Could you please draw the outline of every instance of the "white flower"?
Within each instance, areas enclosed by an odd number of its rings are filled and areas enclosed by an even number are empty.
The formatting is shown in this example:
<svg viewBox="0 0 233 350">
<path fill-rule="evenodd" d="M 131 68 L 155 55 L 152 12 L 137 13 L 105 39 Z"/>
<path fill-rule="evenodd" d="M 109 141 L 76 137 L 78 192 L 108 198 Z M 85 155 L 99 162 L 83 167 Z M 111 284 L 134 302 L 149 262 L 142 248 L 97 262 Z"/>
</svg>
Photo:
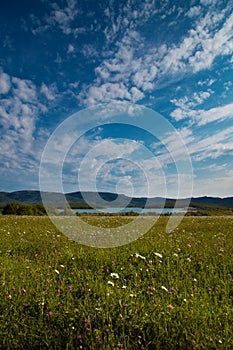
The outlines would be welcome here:
<svg viewBox="0 0 233 350">
<path fill-rule="evenodd" d="M 155 255 L 160 258 L 162 259 L 163 256 L 161 256 L 163 255 L 157 252 L 154 252 L 154 256 Z"/>
<path fill-rule="evenodd" d="M 116 273 L 111 273 L 110 276 L 117 279 L 119 278 L 119 275 Z"/>
<path fill-rule="evenodd" d="M 176 253 L 172 254 L 176 257 L 178 257 L 178 254 Z"/>
<path fill-rule="evenodd" d="M 124 284 L 122 287 L 122 289 L 126 289 L 127 288 Z"/>
<path fill-rule="evenodd" d="M 166 290 L 164 291 L 168 292 L 168 289 L 164 286 L 162 286 L 161 289 Z"/>
<path fill-rule="evenodd" d="M 61 264 L 60 267 L 65 268 L 65 266 Z"/>
<path fill-rule="evenodd" d="M 59 272 L 56 268 L 55 271 L 58 275 L 59 273 Z"/>
<path fill-rule="evenodd" d="M 192 280 L 195 282 L 197 282 L 197 279 L 195 278 Z"/>
<path fill-rule="evenodd" d="M 145 260 L 146 258 L 145 257 L 140 255 L 141 254 L 136 253 L 135 256 L 137 258 L 141 258 L 139 259 Z"/>
<path fill-rule="evenodd" d="M 106 282 L 109 284 L 107 285 L 114 286 L 114 283 L 111 281 Z"/>
</svg>

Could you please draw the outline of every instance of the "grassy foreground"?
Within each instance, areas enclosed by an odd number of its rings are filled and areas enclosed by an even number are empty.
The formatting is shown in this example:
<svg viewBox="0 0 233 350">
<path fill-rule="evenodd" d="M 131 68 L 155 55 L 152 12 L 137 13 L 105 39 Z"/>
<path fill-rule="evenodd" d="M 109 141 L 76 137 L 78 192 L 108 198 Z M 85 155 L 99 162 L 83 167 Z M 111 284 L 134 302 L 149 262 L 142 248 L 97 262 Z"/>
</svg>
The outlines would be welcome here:
<svg viewBox="0 0 233 350">
<path fill-rule="evenodd" d="M 58 232 L 47 217 L 32 217 L 0 216 L 0 301 L 0 349 L 7 349 L 175 349 L 233 349 L 233 258 L 233 217 L 186 217 L 177 229 L 169 234 L 165 232 L 166 217 L 162 217 L 150 231 L 140 239 L 128 245 L 112 249 L 95 249 L 77 244 Z M 104 217 L 100 220 L 109 226 L 116 226 L 116 219 L 120 222 L 129 222 L 129 218 Z M 92 223 L 98 225 L 100 218 L 92 217 Z"/>
</svg>

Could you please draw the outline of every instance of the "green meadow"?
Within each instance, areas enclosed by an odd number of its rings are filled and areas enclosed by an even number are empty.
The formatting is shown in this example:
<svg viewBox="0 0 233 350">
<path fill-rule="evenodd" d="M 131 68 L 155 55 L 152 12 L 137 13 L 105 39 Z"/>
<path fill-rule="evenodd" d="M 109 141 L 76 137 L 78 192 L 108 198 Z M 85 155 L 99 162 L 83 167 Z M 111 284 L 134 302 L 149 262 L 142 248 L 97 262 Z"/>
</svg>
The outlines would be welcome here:
<svg viewBox="0 0 233 350">
<path fill-rule="evenodd" d="M 7 349 L 144 349 L 233 349 L 233 217 L 221 216 L 185 217 L 180 225 L 171 233 L 166 233 L 165 228 L 168 217 L 161 217 L 148 233 L 136 241 L 120 247 L 109 249 L 98 249 L 84 246 L 70 240 L 56 229 L 47 217 L 11 216 L 0 216 L 0 300 L 0 349 Z M 113 227 L 129 222 L 133 218 L 125 217 L 96 217 L 82 218 L 93 224 L 94 231 L 99 225 Z"/>
</svg>

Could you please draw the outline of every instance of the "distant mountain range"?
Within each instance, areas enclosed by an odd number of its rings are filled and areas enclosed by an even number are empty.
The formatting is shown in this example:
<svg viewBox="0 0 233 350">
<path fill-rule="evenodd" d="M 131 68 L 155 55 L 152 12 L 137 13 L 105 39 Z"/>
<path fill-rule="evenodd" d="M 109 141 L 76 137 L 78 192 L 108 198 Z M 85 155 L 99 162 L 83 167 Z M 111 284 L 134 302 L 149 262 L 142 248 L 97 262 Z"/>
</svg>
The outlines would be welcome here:
<svg viewBox="0 0 233 350">
<path fill-rule="evenodd" d="M 146 208 L 157 208 L 165 206 L 166 207 L 173 207 L 176 201 L 175 199 L 171 198 L 153 197 L 155 198 L 137 197 L 131 198 L 121 194 L 106 192 L 74 192 L 65 194 L 67 200 L 70 204 L 72 208 L 104 207 L 144 207 L 146 203 Z M 0 192 L 0 203 L 1 207 L 9 203 L 14 202 L 28 204 L 41 204 L 42 202 L 40 191 L 28 190 L 23 191 L 7 192 Z M 222 198 L 205 196 L 203 197 L 191 198 L 189 207 L 200 208 L 233 208 L 233 197 Z M 43 196 L 45 196 L 59 207 L 62 202 L 63 195 L 60 193 L 50 192 L 43 192 Z M 187 199 L 180 199 L 177 202 L 181 208 L 187 205 Z"/>
</svg>

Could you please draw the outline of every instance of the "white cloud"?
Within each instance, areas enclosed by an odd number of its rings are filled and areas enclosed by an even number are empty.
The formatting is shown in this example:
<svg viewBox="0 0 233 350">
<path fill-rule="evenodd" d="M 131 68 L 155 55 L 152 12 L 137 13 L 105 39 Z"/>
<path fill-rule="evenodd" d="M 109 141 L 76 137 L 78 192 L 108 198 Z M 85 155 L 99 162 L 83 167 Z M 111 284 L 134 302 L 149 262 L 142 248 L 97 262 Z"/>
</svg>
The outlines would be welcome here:
<svg viewBox="0 0 233 350">
<path fill-rule="evenodd" d="M 1 131 L 0 145 L 2 157 L 0 170 L 1 174 L 8 182 L 17 172 L 18 178 L 28 176 L 30 174 L 34 174 L 37 170 L 42 145 L 41 144 L 42 139 L 38 140 L 34 139 L 34 134 L 36 131 L 36 123 L 39 112 L 45 107 L 40 102 L 38 92 L 36 87 L 32 81 L 9 76 L 9 78 L 12 82 L 6 98 L 2 98 L 0 109 L 0 116 L 2 128 Z"/>
<path fill-rule="evenodd" d="M 226 105 L 218 107 L 217 107 L 207 110 L 202 110 L 196 111 L 195 119 L 197 123 L 199 126 L 207 124 L 212 122 L 219 121 L 229 118 L 233 118 L 233 103 L 231 103 Z"/>
<path fill-rule="evenodd" d="M 30 80 L 26 80 L 15 77 L 12 78 L 13 86 L 14 86 L 13 91 L 14 95 L 18 97 L 20 101 L 21 100 L 22 100 L 26 102 L 31 102 L 35 100 L 36 98 L 36 88 L 34 84 Z"/>
<path fill-rule="evenodd" d="M 45 83 L 42 83 L 40 91 L 47 99 L 47 100 L 51 101 L 55 99 L 56 95 L 56 93 L 57 89 L 56 84 L 53 84 L 48 87 Z"/>
<path fill-rule="evenodd" d="M 47 20 L 48 23 L 53 25 L 56 26 L 56 25 L 61 29 L 63 33 L 68 35 L 69 34 L 75 30 L 72 28 L 72 24 L 78 13 L 76 1 L 74 0 L 67 0 L 67 6 L 63 8 L 60 8 L 56 3 L 52 3 L 52 7 L 53 9 L 50 16 Z"/>
<path fill-rule="evenodd" d="M 217 0 L 200 0 L 200 4 L 205 5 L 203 6 L 215 5 L 217 2 Z"/>
<path fill-rule="evenodd" d="M 67 53 L 70 54 L 68 53 L 73 53 L 75 51 L 75 47 L 71 44 L 68 45 Z"/>
<path fill-rule="evenodd" d="M 177 107 L 170 115 L 177 121 L 188 118 L 196 118 L 198 111 L 192 108 L 194 108 L 201 104 L 211 96 L 214 92 L 210 89 L 206 91 L 194 92 L 192 96 L 188 97 L 189 96 L 185 96 L 179 99 L 171 99 L 173 100 L 169 101 Z"/>
<path fill-rule="evenodd" d="M 187 13 L 187 16 L 191 18 L 194 17 L 198 16 L 200 15 L 202 10 L 200 6 L 195 6 L 191 7 Z"/>
<path fill-rule="evenodd" d="M 198 85 L 202 86 L 205 85 L 209 86 L 213 85 L 213 83 L 217 80 L 215 79 L 209 78 L 203 81 L 199 80 L 201 81 L 198 81 Z"/>
<path fill-rule="evenodd" d="M 123 100 L 123 99 L 130 100 L 131 96 L 126 86 L 122 83 L 105 83 L 99 86 L 91 86 L 88 90 L 87 98 L 84 93 L 78 96 L 81 101 L 84 96 L 84 100 L 87 105 L 92 105 L 96 104 L 100 102 L 110 102 L 114 100 L 120 99 Z"/>
<path fill-rule="evenodd" d="M 212 171 L 206 172 L 205 178 L 197 177 L 194 180 L 194 190 L 195 188 L 194 197 L 203 196 L 203 194 L 211 196 L 219 196 L 221 193 L 221 197 L 229 197 L 232 193 L 232 186 L 233 170 L 229 171 L 223 172 L 223 169 L 219 175 L 220 176 L 214 176 L 212 175 Z M 208 177 L 208 181 L 206 181 L 206 176 Z"/>
<path fill-rule="evenodd" d="M 138 11 L 133 11 L 129 1 L 125 6 L 119 10 L 119 14 L 116 17 L 116 11 L 111 5 L 105 10 L 105 14 L 109 21 L 109 25 L 105 29 L 106 41 L 107 41 L 103 55 L 105 58 L 102 62 L 95 70 L 96 78 L 92 85 L 85 87 L 79 96 L 79 100 L 88 105 L 92 103 L 109 101 L 110 95 L 103 92 L 107 84 L 123 84 L 125 98 L 135 102 L 135 95 L 129 92 L 133 85 L 141 92 L 137 96 L 137 101 L 143 99 L 146 92 L 150 92 L 170 84 L 172 82 L 182 79 L 182 77 L 188 74 L 192 74 L 204 69 L 210 69 L 217 57 L 229 55 L 233 53 L 232 27 L 233 21 L 233 14 L 228 15 L 227 8 L 214 11 L 212 7 L 201 13 L 201 6 L 194 6 L 189 10 L 188 15 L 193 17 L 192 28 L 182 38 L 178 44 L 171 44 L 163 43 L 158 47 L 145 47 L 144 34 L 139 32 L 139 24 L 143 14 L 146 12 L 146 16 L 143 20 L 143 24 L 156 13 L 156 8 L 155 4 L 143 3 Z M 201 100 L 205 100 L 211 92 L 205 92 L 206 96 L 196 96 L 197 102 L 201 104 Z M 122 95 L 113 93 L 111 97 L 112 99 L 122 98 Z M 206 86 L 211 86 L 214 81 L 210 78 Z M 109 43 L 114 44 L 114 49 L 109 49 Z M 93 88 L 94 90 L 95 98 L 93 98 Z M 176 111 L 174 115 L 179 118 Z"/>
<path fill-rule="evenodd" d="M 9 92 L 11 85 L 10 79 L 9 75 L 3 72 L 0 72 L 0 94 L 7 94 Z"/>
</svg>

